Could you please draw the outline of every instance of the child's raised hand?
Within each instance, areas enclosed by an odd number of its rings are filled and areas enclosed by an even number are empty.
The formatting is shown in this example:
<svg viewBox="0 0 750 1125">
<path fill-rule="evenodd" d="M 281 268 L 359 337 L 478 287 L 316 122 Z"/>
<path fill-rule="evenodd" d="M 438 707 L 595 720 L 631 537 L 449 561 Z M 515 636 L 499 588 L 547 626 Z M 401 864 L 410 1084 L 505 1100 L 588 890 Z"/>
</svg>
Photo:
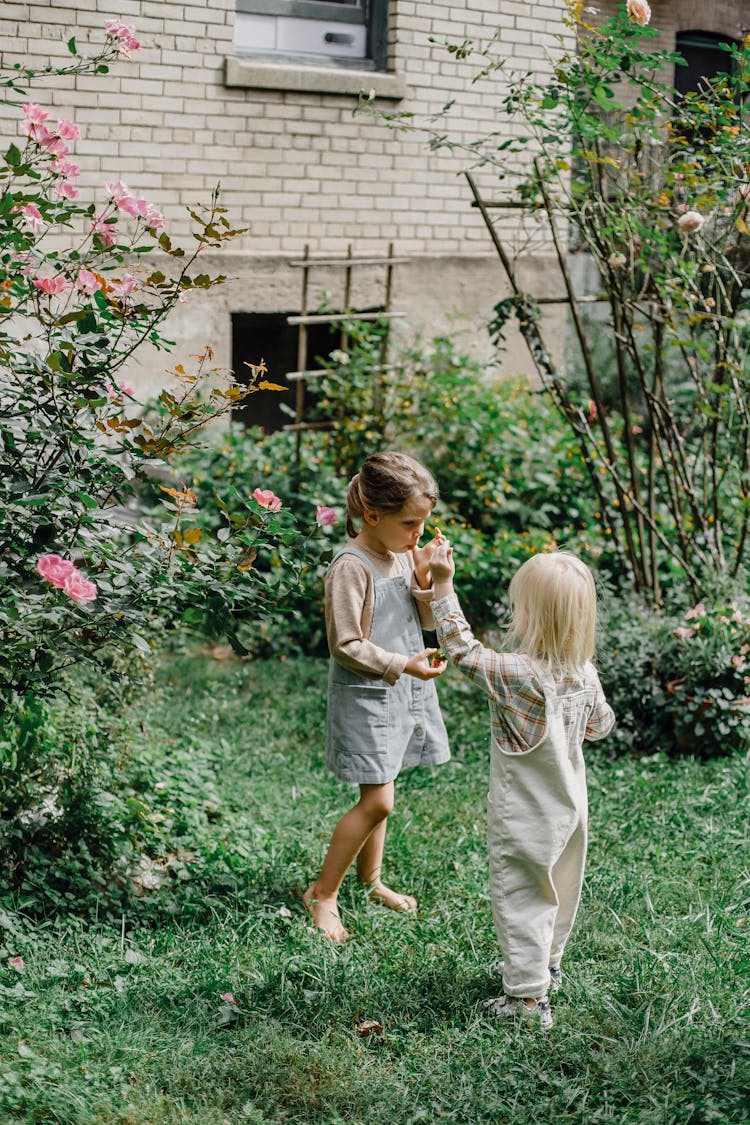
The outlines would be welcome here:
<svg viewBox="0 0 750 1125">
<path fill-rule="evenodd" d="M 444 538 L 442 542 L 434 548 L 430 562 L 430 568 L 433 580 L 434 581 L 448 580 L 452 579 L 455 573 L 455 564 L 453 560 L 453 550 L 448 540 Z"/>
<path fill-rule="evenodd" d="M 445 536 L 439 528 L 435 528 L 433 539 L 429 541 L 422 547 L 412 548 L 412 556 L 416 578 L 420 587 L 424 589 L 429 588 L 430 578 L 430 569 L 432 557 L 437 547 L 448 542 Z"/>
<path fill-rule="evenodd" d="M 444 658 L 436 663 L 432 664 L 432 658 L 442 650 L 431 648 L 413 656 L 406 663 L 404 671 L 408 674 L 425 681 L 439 677 L 445 670 L 448 664 Z"/>
</svg>

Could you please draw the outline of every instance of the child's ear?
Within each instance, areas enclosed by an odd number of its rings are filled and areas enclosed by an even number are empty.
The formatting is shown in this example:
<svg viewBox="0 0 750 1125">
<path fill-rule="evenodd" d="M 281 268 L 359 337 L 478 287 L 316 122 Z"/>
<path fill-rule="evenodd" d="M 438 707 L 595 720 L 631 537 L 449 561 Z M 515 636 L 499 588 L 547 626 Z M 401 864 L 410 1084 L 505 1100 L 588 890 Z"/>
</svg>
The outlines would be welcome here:
<svg viewBox="0 0 750 1125">
<path fill-rule="evenodd" d="M 365 509 L 363 511 L 363 521 L 373 527 L 377 526 L 380 518 L 380 513 L 375 510 Z"/>
</svg>

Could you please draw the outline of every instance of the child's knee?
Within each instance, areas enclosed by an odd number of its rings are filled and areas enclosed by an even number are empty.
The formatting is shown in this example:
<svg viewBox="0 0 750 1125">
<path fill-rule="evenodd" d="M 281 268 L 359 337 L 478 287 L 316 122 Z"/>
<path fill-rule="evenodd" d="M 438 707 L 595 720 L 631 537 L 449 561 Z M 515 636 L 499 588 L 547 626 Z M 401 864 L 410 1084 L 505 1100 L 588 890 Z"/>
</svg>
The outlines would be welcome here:
<svg viewBox="0 0 750 1125">
<path fill-rule="evenodd" d="M 385 788 L 381 790 L 372 791 L 362 798 L 362 803 L 366 812 L 372 819 L 374 823 L 378 823 L 387 818 L 393 810 L 394 806 L 394 796 L 393 791 Z"/>
</svg>

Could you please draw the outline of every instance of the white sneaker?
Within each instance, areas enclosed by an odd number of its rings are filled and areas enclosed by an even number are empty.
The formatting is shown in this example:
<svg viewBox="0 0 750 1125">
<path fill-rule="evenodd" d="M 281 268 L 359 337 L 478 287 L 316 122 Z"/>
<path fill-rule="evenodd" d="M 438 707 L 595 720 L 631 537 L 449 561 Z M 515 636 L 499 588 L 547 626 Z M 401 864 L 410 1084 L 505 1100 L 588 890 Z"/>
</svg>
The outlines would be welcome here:
<svg viewBox="0 0 750 1125">
<path fill-rule="evenodd" d="M 549 967 L 549 993 L 557 993 L 562 987 L 563 975 L 560 966 Z M 504 961 L 501 960 L 493 966 L 494 971 L 501 975 L 504 969 Z"/>
<path fill-rule="evenodd" d="M 544 997 L 539 1000 L 534 1000 L 533 1005 L 528 1005 L 523 998 L 511 997 L 504 994 L 497 998 L 487 1001 L 486 1005 L 494 1016 L 503 1018 L 521 1019 L 531 1021 L 538 1019 L 541 1030 L 549 1030 L 553 1025 L 553 1020 L 551 1006 L 548 998 Z"/>
</svg>

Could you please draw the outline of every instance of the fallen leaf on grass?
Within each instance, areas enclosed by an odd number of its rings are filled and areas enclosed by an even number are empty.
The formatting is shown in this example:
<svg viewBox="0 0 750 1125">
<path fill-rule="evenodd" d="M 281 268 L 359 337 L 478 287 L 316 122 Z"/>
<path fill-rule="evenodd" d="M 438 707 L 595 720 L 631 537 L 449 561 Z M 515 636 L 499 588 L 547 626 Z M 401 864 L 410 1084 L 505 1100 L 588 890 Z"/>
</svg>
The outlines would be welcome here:
<svg viewBox="0 0 750 1125">
<path fill-rule="evenodd" d="M 366 1019 L 355 1025 L 355 1029 L 358 1034 L 364 1037 L 374 1034 L 383 1034 L 383 1027 L 381 1023 L 376 1020 L 370 1019 Z"/>
</svg>

